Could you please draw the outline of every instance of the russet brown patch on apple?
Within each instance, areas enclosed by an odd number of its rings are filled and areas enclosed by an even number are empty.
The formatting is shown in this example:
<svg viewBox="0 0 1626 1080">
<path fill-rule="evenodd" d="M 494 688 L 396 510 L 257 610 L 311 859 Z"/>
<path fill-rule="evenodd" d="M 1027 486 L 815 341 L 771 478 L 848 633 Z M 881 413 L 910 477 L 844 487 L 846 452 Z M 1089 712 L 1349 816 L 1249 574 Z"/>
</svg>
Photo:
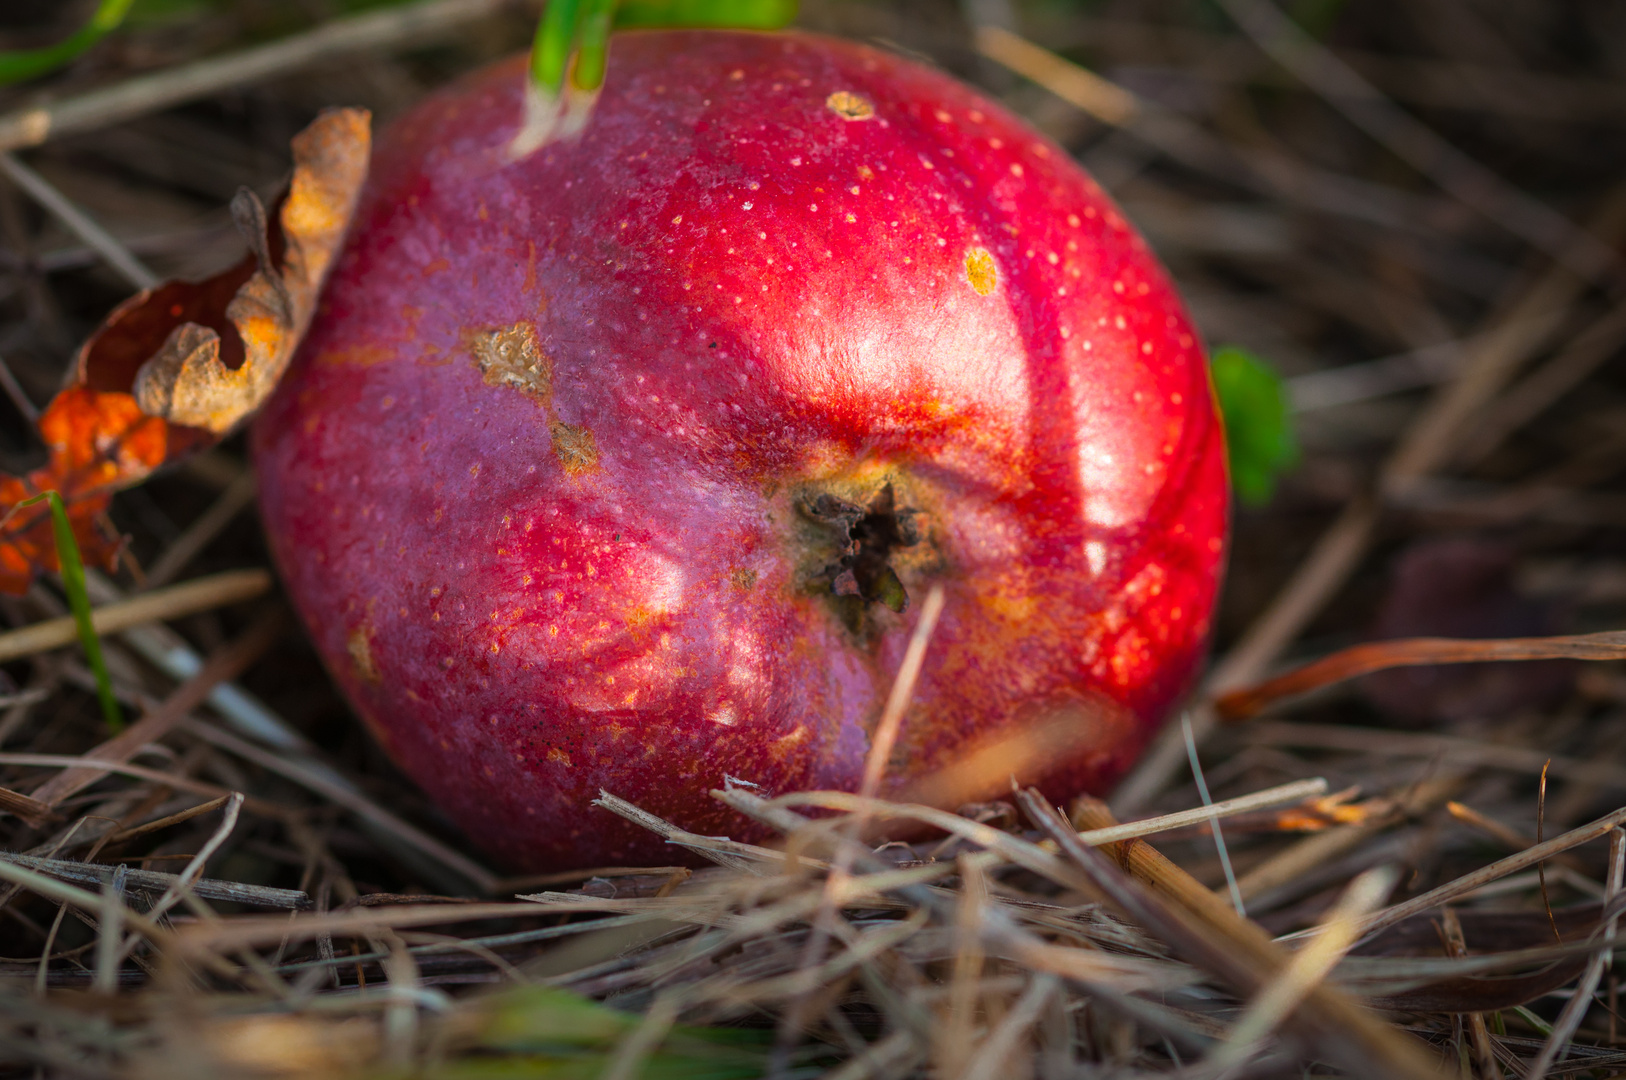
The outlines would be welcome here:
<svg viewBox="0 0 1626 1080">
<path fill-rule="evenodd" d="M 578 476 L 598 467 L 599 455 L 592 432 L 586 427 L 569 425 L 561 422 L 554 422 L 550 427 L 552 451 L 569 476 Z"/>
<path fill-rule="evenodd" d="M 470 351 L 485 383 L 490 386 L 514 388 L 546 405 L 552 398 L 552 362 L 541 350 L 532 325 L 524 322 L 472 335 L 469 341 Z"/>
<path fill-rule="evenodd" d="M 848 121 L 868 120 L 875 115 L 873 103 L 861 96 L 846 90 L 839 90 L 830 94 L 826 100 L 826 107 Z"/>
<path fill-rule="evenodd" d="M 729 579 L 732 584 L 743 591 L 748 591 L 754 587 L 758 577 L 756 571 L 744 568 L 738 568 L 730 573 Z"/>
<path fill-rule="evenodd" d="M 967 254 L 965 264 L 967 280 L 975 291 L 982 296 L 990 295 L 995 289 L 998 279 L 997 268 L 991 255 L 985 248 L 977 247 Z"/>
</svg>

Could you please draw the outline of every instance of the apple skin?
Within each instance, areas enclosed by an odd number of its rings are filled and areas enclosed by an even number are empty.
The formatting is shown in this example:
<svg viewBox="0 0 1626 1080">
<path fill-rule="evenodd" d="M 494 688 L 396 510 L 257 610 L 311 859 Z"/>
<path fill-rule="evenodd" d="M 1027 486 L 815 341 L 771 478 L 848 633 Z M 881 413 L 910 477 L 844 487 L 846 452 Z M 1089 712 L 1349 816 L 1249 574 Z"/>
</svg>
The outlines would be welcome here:
<svg viewBox="0 0 1626 1080">
<path fill-rule="evenodd" d="M 1104 193 L 1063 151 L 949 77 L 868 47 L 800 33 L 652 32 L 617 36 L 607 86 L 583 137 L 510 162 L 504 152 L 521 115 L 522 57 L 485 69 L 428 98 L 384 134 L 350 240 L 298 359 L 253 431 L 264 523 L 287 589 L 337 681 L 392 756 L 486 852 L 523 870 L 674 861 L 676 849 L 590 805 L 603 787 L 693 831 L 751 839 L 763 833 L 707 796 L 730 775 L 772 792 L 857 787 L 869 742 L 927 590 L 940 584 L 947 599 L 886 777 L 892 794 L 1022 725 L 1077 714 L 1083 743 L 1024 772 L 1055 797 L 1107 790 L 1142 750 L 1200 663 L 1221 571 L 1229 510 L 1221 434 L 1198 338 L 1164 272 Z M 918 543 L 879 549 L 914 602 L 903 612 L 834 590 L 843 530 L 812 512 L 821 495 L 865 506 L 889 485 Z"/>
</svg>

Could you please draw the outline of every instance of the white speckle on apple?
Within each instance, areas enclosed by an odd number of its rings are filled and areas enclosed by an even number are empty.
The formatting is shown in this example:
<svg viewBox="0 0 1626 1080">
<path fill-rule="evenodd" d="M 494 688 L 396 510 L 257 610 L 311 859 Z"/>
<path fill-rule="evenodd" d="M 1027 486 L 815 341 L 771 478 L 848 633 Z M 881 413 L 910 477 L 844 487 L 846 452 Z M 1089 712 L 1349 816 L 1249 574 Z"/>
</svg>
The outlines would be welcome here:
<svg viewBox="0 0 1626 1080">
<path fill-rule="evenodd" d="M 1092 574 L 1097 575 L 1101 574 L 1105 567 L 1107 555 L 1106 546 L 1101 540 L 1090 540 L 1085 542 L 1084 549 L 1087 563 Z"/>
</svg>

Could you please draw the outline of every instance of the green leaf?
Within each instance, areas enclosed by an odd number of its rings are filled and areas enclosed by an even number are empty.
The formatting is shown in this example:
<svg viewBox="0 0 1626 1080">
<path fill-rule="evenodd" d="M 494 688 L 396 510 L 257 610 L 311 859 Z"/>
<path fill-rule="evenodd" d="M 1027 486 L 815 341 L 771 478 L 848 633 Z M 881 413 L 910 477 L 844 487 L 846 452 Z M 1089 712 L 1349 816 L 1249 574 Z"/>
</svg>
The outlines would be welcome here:
<svg viewBox="0 0 1626 1080">
<path fill-rule="evenodd" d="M 60 575 L 84 653 L 95 678 L 98 699 L 109 732 L 116 733 L 123 729 L 123 717 L 112 690 L 111 681 L 93 622 L 82 557 L 62 500 L 58 492 L 51 490 L 18 502 L 10 513 L 45 502 L 49 503 Z"/>
<path fill-rule="evenodd" d="M 1224 424 L 1232 484 L 1240 500 L 1253 506 L 1269 502 L 1278 477 L 1298 463 L 1298 451 L 1282 379 L 1267 362 L 1241 347 L 1225 346 L 1214 352 L 1211 363 L 1212 378 Z"/>
<path fill-rule="evenodd" d="M 36 49 L 0 52 L 0 85 L 9 85 L 44 75 L 65 65 L 82 54 L 122 22 L 134 0 L 102 0 L 97 9 L 88 22 L 75 33 L 57 44 Z"/>
</svg>

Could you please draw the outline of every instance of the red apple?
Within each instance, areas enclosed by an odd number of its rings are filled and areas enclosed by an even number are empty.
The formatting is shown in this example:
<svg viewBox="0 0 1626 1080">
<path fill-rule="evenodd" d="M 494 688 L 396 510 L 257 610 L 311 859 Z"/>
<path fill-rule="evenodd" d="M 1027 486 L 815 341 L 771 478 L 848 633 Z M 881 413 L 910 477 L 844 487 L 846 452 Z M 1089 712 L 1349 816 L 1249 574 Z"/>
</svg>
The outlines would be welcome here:
<svg viewBox="0 0 1626 1080">
<path fill-rule="evenodd" d="M 265 524 L 288 590 L 338 682 L 394 758 L 480 846 L 515 868 L 672 861 L 672 849 L 589 804 L 604 787 L 694 831 L 750 837 L 754 830 L 706 795 L 729 775 L 773 791 L 853 787 L 923 597 L 935 582 L 947 599 L 887 777 L 892 792 L 1020 724 L 1077 714 L 1085 744 L 1031 775 L 1057 796 L 1106 789 L 1133 761 L 1191 677 L 1205 641 L 1223 555 L 1227 507 L 1222 441 L 1200 344 L 1164 272 L 1099 187 L 1057 147 L 951 78 L 868 47 L 800 34 L 685 32 L 618 36 L 607 87 L 583 136 L 512 162 L 505 154 L 522 112 L 522 59 L 483 70 L 426 100 L 382 138 L 355 228 L 301 356 L 254 430 Z"/>
</svg>

